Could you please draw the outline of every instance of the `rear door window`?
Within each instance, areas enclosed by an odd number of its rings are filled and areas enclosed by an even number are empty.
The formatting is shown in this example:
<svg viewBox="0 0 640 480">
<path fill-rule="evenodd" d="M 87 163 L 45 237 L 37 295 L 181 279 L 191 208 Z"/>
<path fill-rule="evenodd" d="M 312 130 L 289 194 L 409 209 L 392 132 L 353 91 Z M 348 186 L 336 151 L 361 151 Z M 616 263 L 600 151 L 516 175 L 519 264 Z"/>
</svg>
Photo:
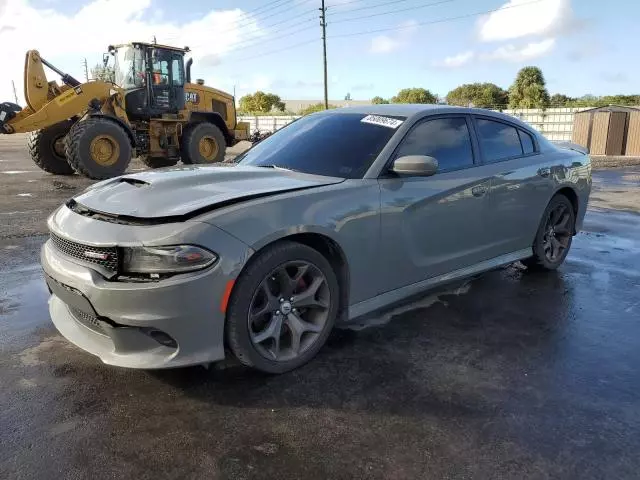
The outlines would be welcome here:
<svg viewBox="0 0 640 480">
<path fill-rule="evenodd" d="M 524 155 L 518 132 L 516 128 L 507 124 L 482 118 L 478 118 L 476 121 L 478 132 L 478 138 L 485 163 L 492 163 Z"/>
<path fill-rule="evenodd" d="M 439 163 L 439 172 L 455 170 L 468 167 L 473 165 L 473 154 L 470 135 L 466 119 L 462 117 L 448 117 L 424 121 L 413 128 L 401 143 L 397 152 L 396 158 L 409 155 L 421 155 L 434 157 Z"/>
<path fill-rule="evenodd" d="M 535 152 L 533 140 L 530 134 L 522 130 L 518 130 L 522 146 L 523 152 L 526 156 Z"/>
</svg>

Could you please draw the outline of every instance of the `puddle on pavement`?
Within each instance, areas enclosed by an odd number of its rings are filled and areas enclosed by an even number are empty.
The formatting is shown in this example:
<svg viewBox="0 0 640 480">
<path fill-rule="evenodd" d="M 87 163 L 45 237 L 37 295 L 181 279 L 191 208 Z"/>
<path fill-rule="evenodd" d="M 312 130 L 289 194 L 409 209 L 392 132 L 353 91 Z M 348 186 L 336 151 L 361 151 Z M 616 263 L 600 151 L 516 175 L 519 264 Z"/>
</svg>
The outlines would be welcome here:
<svg viewBox="0 0 640 480">
<path fill-rule="evenodd" d="M 392 309 L 377 316 L 368 317 L 348 327 L 349 330 L 359 331 L 367 328 L 384 325 L 388 323 L 395 317 L 405 313 L 428 308 L 440 301 L 447 306 L 447 302 L 441 298 L 449 295 L 458 296 L 468 293 L 472 284 L 468 282 L 463 285 L 451 290 L 442 291 L 436 294 L 429 294 L 420 299 L 416 300 L 412 302 L 400 305 Z"/>
<path fill-rule="evenodd" d="M 640 221 L 636 215 L 612 211 L 589 211 L 585 219 L 583 231 L 574 238 L 570 252 L 566 263 L 582 264 L 591 266 L 596 274 L 594 280 L 599 281 L 605 277 L 597 273 L 610 272 L 636 278 L 640 277 L 640 271 L 637 267 L 640 263 Z"/>
<path fill-rule="evenodd" d="M 17 269 L 4 274 L 0 281 L 0 340 L 0 344 L 12 344 L 22 334 L 39 326 L 48 325 L 49 321 L 47 302 L 49 294 L 42 276 L 39 265 L 31 265 L 24 268 Z"/>
</svg>

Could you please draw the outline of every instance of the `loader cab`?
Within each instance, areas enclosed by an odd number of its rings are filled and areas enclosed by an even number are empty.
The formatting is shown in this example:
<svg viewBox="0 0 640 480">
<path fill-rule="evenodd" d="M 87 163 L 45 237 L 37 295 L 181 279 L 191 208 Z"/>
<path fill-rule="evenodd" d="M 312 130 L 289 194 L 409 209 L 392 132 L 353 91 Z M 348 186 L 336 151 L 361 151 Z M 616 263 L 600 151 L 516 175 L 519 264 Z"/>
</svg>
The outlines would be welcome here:
<svg viewBox="0 0 640 480">
<path fill-rule="evenodd" d="M 125 90 L 125 105 L 127 114 L 130 118 L 141 120 L 160 117 L 165 114 L 176 114 L 185 108 L 185 81 L 184 54 L 189 50 L 154 44 L 140 43 L 133 43 L 124 45 L 110 46 L 109 51 L 115 58 L 114 67 L 115 83 Z"/>
</svg>

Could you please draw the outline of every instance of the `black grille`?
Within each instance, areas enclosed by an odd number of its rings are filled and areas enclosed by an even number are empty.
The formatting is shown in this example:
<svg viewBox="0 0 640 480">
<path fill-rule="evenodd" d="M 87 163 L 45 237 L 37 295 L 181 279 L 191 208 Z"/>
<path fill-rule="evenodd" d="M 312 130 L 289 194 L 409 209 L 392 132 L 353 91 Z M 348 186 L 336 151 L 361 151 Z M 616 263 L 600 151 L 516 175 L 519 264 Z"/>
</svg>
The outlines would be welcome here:
<svg viewBox="0 0 640 480">
<path fill-rule="evenodd" d="M 98 247 L 85 245 L 64 239 L 52 233 L 51 232 L 50 237 L 53 244 L 56 248 L 67 256 L 81 260 L 83 262 L 98 265 L 110 272 L 117 272 L 119 261 L 118 249 L 115 247 Z"/>
<path fill-rule="evenodd" d="M 69 306 L 69 310 L 78 322 L 95 332 L 100 334 L 105 335 L 104 331 L 101 327 L 100 322 L 97 318 L 80 310 L 73 307 Z"/>
</svg>

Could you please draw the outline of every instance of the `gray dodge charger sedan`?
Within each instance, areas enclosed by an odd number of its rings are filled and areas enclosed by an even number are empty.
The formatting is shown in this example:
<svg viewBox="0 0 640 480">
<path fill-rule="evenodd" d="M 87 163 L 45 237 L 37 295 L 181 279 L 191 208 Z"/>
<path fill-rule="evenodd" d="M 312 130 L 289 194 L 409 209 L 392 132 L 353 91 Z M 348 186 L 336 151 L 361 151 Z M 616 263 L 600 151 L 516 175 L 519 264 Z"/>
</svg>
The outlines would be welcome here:
<svg viewBox="0 0 640 480">
<path fill-rule="evenodd" d="M 591 187 L 591 158 L 577 147 L 554 145 L 526 124 L 507 115 L 479 109 L 417 105 L 386 105 L 362 108 L 346 108 L 304 116 L 241 154 L 234 166 L 193 166 L 131 174 L 97 183 L 58 208 L 48 219 L 50 238 L 42 248 L 41 260 L 50 292 L 50 316 L 62 336 L 111 365 L 150 369 L 202 364 L 223 360 L 228 350 L 243 363 L 266 372 L 283 373 L 307 362 L 320 350 L 334 326 L 343 325 L 429 289 L 520 260 L 531 269 L 554 270 L 566 259 L 573 237 L 581 228 Z"/>
</svg>

